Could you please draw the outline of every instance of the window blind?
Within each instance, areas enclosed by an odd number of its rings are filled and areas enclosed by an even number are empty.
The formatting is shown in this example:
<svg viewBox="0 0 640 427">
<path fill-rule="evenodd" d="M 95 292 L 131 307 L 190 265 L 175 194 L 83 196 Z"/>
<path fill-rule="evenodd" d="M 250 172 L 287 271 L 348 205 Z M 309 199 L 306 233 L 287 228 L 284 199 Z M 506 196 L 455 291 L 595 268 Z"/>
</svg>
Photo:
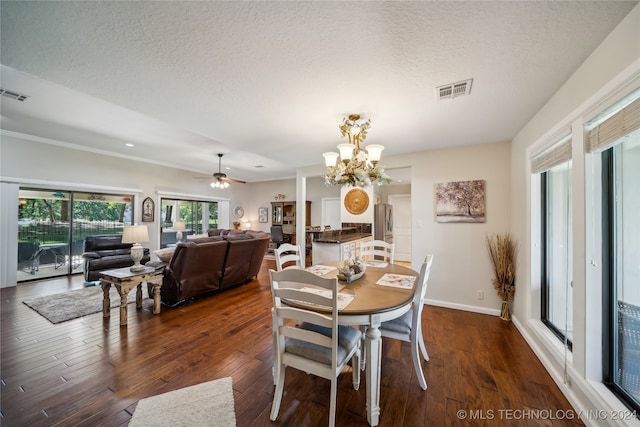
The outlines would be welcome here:
<svg viewBox="0 0 640 427">
<path fill-rule="evenodd" d="M 533 157 L 531 161 L 531 173 L 541 173 L 570 160 L 572 156 L 572 141 L 570 136 L 566 137 L 551 148 Z"/>
<path fill-rule="evenodd" d="M 624 136 L 640 128 L 640 97 L 589 131 L 587 142 L 587 152 L 591 152 L 605 149 Z"/>
</svg>

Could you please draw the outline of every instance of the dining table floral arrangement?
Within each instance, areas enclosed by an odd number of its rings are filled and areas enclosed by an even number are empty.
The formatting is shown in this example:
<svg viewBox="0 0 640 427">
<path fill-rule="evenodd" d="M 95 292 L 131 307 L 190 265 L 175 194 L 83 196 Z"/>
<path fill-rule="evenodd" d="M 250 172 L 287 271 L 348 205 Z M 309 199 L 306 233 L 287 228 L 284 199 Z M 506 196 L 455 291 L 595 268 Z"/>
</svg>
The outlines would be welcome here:
<svg viewBox="0 0 640 427">
<path fill-rule="evenodd" d="M 363 276 L 366 269 L 366 264 L 356 257 L 356 260 L 348 259 L 344 260 L 342 266 L 338 267 L 338 278 L 347 282 L 350 283 L 361 278 Z"/>
<path fill-rule="evenodd" d="M 492 283 L 502 301 L 501 313 L 500 318 L 504 320 L 511 320 L 509 304 L 513 300 L 515 292 L 515 266 L 517 251 L 517 245 L 510 233 L 497 234 L 486 237 L 486 242 L 494 273 L 494 277 Z"/>
</svg>

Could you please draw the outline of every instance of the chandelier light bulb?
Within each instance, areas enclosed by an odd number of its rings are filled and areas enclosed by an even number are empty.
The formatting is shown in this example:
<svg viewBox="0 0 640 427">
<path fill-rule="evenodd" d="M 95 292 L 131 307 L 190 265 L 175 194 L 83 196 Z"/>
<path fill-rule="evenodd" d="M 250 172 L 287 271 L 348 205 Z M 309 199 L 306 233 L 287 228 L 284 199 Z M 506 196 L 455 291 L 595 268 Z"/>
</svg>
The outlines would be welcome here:
<svg viewBox="0 0 640 427">
<path fill-rule="evenodd" d="M 322 154 L 325 159 L 325 166 L 330 167 L 332 167 L 336 166 L 337 160 L 338 156 L 339 158 L 339 153 L 333 152 L 326 152 Z"/>
<path fill-rule="evenodd" d="M 371 144 L 373 145 L 368 145 L 366 148 L 368 155 L 368 159 L 374 166 L 379 162 L 381 158 L 381 154 L 384 149 L 384 146 L 376 144 Z"/>
<path fill-rule="evenodd" d="M 345 143 L 343 144 L 339 144 L 337 147 L 340 153 L 340 156 L 342 161 L 346 161 L 350 160 L 353 156 L 354 150 L 354 145 L 349 143 Z"/>
</svg>

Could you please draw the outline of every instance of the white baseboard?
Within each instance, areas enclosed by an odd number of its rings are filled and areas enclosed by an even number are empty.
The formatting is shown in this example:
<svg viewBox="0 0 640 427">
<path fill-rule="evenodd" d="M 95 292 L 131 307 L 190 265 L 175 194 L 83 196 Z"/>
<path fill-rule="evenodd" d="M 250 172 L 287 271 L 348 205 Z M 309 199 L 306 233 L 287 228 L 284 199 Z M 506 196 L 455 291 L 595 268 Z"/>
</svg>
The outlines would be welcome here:
<svg viewBox="0 0 640 427">
<path fill-rule="evenodd" d="M 429 299 L 425 299 L 425 303 L 429 305 L 460 310 L 465 311 L 473 312 L 483 314 L 498 316 L 500 315 L 500 309 L 491 309 L 483 307 L 474 306 L 449 302 L 445 301 Z"/>
</svg>

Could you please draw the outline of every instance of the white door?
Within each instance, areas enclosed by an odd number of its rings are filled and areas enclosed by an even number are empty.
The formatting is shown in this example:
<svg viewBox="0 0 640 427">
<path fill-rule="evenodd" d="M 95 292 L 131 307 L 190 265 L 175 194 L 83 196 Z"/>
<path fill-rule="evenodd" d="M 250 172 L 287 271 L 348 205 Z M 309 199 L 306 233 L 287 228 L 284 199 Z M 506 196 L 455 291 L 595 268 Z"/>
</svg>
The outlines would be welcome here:
<svg viewBox="0 0 640 427">
<path fill-rule="evenodd" d="M 340 197 L 336 198 L 322 198 L 322 220 L 321 227 L 323 228 L 328 225 L 333 229 L 337 229 L 341 228 L 340 215 Z"/>
<path fill-rule="evenodd" d="M 388 203 L 392 205 L 393 213 L 393 241 L 395 245 L 395 261 L 411 262 L 411 242 L 412 229 L 411 206 L 411 194 L 393 194 L 388 196 Z"/>
</svg>

